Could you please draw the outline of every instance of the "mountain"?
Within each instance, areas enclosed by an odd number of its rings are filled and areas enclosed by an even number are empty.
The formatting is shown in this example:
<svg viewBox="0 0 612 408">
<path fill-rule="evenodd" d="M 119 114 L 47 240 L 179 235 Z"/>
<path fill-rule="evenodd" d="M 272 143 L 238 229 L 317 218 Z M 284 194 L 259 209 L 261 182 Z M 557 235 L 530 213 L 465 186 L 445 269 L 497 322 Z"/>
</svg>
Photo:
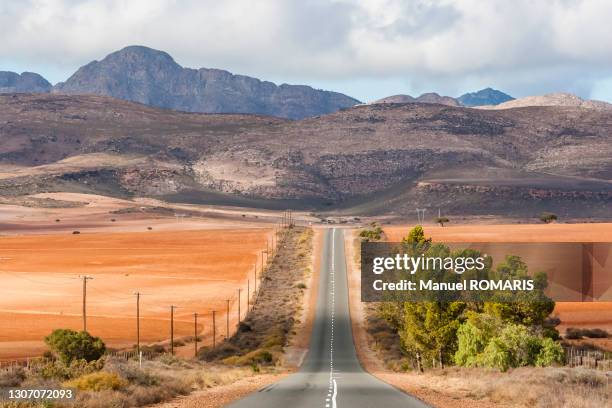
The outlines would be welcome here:
<svg viewBox="0 0 612 408">
<path fill-rule="evenodd" d="M 53 93 L 72 94 L 89 94 L 104 95 L 157 107 L 190 112 L 219 113 L 245 113 L 269 115 L 286 118 L 296 119 L 334 112 L 358 104 L 358 100 L 339 93 L 313 89 L 307 86 L 285 84 L 278 86 L 273 83 L 242 75 L 236 75 L 224 70 L 203 68 L 197 69 L 184 68 L 177 64 L 168 53 L 141 46 L 130 46 L 110 54 L 101 61 L 94 61 L 80 68 L 66 82 L 58 84 L 53 88 Z"/>
<path fill-rule="evenodd" d="M 386 97 L 372 102 L 373 104 L 390 103 L 421 103 L 438 104 L 450 106 L 460 106 L 456 99 L 446 96 L 441 96 L 436 93 L 425 93 L 416 98 L 409 95 L 402 94 Z"/>
<path fill-rule="evenodd" d="M 533 106 L 547 106 L 570 107 L 604 110 L 612 110 L 612 104 L 606 102 L 594 100 L 586 100 L 572 94 L 566 93 L 552 93 L 540 96 L 531 96 L 517 99 L 499 104 L 495 106 L 482 106 L 479 108 L 488 109 L 506 109 Z"/>
<path fill-rule="evenodd" d="M 414 215 L 414 208 L 439 207 L 448 215 L 490 214 L 504 216 L 535 216 L 546 210 L 565 218 L 570 216 L 612 218 L 612 111 L 555 106 L 497 110 L 470 109 L 423 103 L 362 105 L 315 118 L 295 121 L 266 116 L 197 114 L 158 109 L 108 97 L 88 95 L 20 94 L 0 96 L 0 196 L 14 196 L 53 191 L 85 192 L 124 197 L 147 196 L 173 201 L 282 208 L 308 208 L 314 211 L 336 211 L 355 214 L 377 214 Z"/>
<path fill-rule="evenodd" d="M 492 105 L 498 105 L 502 103 L 516 99 L 500 91 L 490 88 L 486 88 L 475 92 L 467 93 L 460 96 L 457 100 L 464 106 L 473 107 L 473 106 Z"/>
<path fill-rule="evenodd" d="M 38 74 L 29 72 L 23 72 L 21 75 L 14 72 L 6 71 L 0 71 L 0 93 L 45 93 L 50 92 L 52 86 L 48 81 Z"/>
</svg>

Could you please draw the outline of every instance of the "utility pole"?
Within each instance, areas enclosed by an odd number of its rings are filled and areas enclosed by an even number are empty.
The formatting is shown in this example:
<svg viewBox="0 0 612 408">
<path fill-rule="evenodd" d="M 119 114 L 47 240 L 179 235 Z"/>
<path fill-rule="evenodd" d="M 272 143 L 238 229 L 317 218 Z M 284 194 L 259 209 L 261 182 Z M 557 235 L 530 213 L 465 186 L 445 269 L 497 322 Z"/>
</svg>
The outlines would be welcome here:
<svg viewBox="0 0 612 408">
<path fill-rule="evenodd" d="M 89 280 L 93 280 L 93 277 L 85 275 L 79 277 L 83 280 L 82 297 L 82 309 L 83 327 L 83 331 L 86 332 L 87 330 L 87 319 L 86 308 L 87 286 L 87 281 Z"/>
<path fill-rule="evenodd" d="M 216 311 L 212 311 L 212 319 L 213 323 L 212 327 L 213 331 L 213 348 L 217 347 L 216 346 Z"/>
<path fill-rule="evenodd" d="M 238 325 L 240 324 L 241 320 L 241 288 L 238 288 Z"/>
<path fill-rule="evenodd" d="M 264 255 L 265 251 L 263 249 L 261 252 L 261 271 L 263 274 L 264 266 Z"/>
<path fill-rule="evenodd" d="M 194 314 L 194 355 L 197 359 L 198 345 L 198 314 L 196 311 Z"/>
<path fill-rule="evenodd" d="M 174 355 L 174 311 L 177 306 L 172 305 L 170 306 L 171 316 L 171 336 L 170 341 L 171 351 L 171 355 Z"/>
<path fill-rule="evenodd" d="M 137 350 L 137 354 L 140 355 L 140 296 L 140 292 L 135 292 L 134 294 L 136 297 L 136 318 Z"/>
<path fill-rule="evenodd" d="M 230 307 L 230 299 L 227 299 L 226 302 L 227 307 L 226 308 L 226 339 L 229 340 L 229 325 Z"/>
</svg>

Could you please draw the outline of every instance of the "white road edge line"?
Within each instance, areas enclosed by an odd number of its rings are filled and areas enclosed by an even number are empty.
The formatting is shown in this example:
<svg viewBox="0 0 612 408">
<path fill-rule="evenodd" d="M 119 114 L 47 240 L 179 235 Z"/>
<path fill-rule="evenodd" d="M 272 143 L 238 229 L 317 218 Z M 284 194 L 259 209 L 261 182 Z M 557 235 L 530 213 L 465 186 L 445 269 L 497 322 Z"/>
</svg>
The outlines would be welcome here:
<svg viewBox="0 0 612 408">
<path fill-rule="evenodd" d="M 336 404 L 337 388 L 337 384 L 335 378 L 333 381 L 333 387 L 332 404 L 332 408 L 336 408 Z"/>
</svg>

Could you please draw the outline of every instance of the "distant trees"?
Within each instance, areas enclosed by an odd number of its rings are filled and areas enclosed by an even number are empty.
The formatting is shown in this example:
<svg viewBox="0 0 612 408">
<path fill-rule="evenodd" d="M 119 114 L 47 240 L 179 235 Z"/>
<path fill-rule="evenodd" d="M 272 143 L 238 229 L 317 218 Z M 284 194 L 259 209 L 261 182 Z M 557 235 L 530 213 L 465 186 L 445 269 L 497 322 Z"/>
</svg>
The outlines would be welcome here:
<svg viewBox="0 0 612 408">
<path fill-rule="evenodd" d="M 437 217 L 433 220 L 437 223 L 440 224 L 441 227 L 444 227 L 444 224 L 450 222 L 449 218 L 445 217 Z"/>
<path fill-rule="evenodd" d="M 539 218 L 540 218 L 541 221 L 547 224 L 551 223 L 557 220 L 558 218 L 556 214 L 552 213 L 542 213 Z"/>
<path fill-rule="evenodd" d="M 380 225 L 373 221 L 369 226 L 369 228 L 363 229 L 359 234 L 359 238 L 360 236 L 362 242 L 368 242 L 377 241 L 381 240 L 383 234 L 383 230 Z"/>
<path fill-rule="evenodd" d="M 56 329 L 50 335 L 45 338 L 45 342 L 54 354 L 58 356 L 60 360 L 66 364 L 70 364 L 73 360 L 84 360 L 89 362 L 100 359 L 106 351 L 105 345 L 100 338 L 92 336 L 87 332 L 83 331 L 78 332 L 70 329 Z"/>
</svg>

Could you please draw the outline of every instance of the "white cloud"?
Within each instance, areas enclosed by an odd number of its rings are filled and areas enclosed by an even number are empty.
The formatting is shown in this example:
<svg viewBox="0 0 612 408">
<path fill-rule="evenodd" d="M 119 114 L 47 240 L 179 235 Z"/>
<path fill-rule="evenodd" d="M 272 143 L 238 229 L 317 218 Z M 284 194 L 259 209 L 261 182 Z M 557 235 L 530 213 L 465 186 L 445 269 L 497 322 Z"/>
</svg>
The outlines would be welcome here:
<svg viewBox="0 0 612 408">
<path fill-rule="evenodd" d="M 353 80 L 360 83 L 399 78 L 398 83 L 409 81 L 412 91 L 436 90 L 449 93 L 463 91 L 466 87 L 492 85 L 501 87 L 520 95 L 558 90 L 575 91 L 587 96 L 594 91 L 592 87 L 612 76 L 612 25 L 608 21 L 612 11 L 612 2 L 604 0 L 485 0 L 422 0 L 418 1 L 392 0 L 262 0 L 255 2 L 248 0 L 112 0 L 104 1 L 84 0 L 5 0 L 0 5 L 0 70 L 5 65 L 38 67 L 49 72 L 72 72 L 79 66 L 127 45 L 142 44 L 167 51 L 182 65 L 196 67 L 217 67 L 264 78 L 316 83 Z"/>
</svg>

